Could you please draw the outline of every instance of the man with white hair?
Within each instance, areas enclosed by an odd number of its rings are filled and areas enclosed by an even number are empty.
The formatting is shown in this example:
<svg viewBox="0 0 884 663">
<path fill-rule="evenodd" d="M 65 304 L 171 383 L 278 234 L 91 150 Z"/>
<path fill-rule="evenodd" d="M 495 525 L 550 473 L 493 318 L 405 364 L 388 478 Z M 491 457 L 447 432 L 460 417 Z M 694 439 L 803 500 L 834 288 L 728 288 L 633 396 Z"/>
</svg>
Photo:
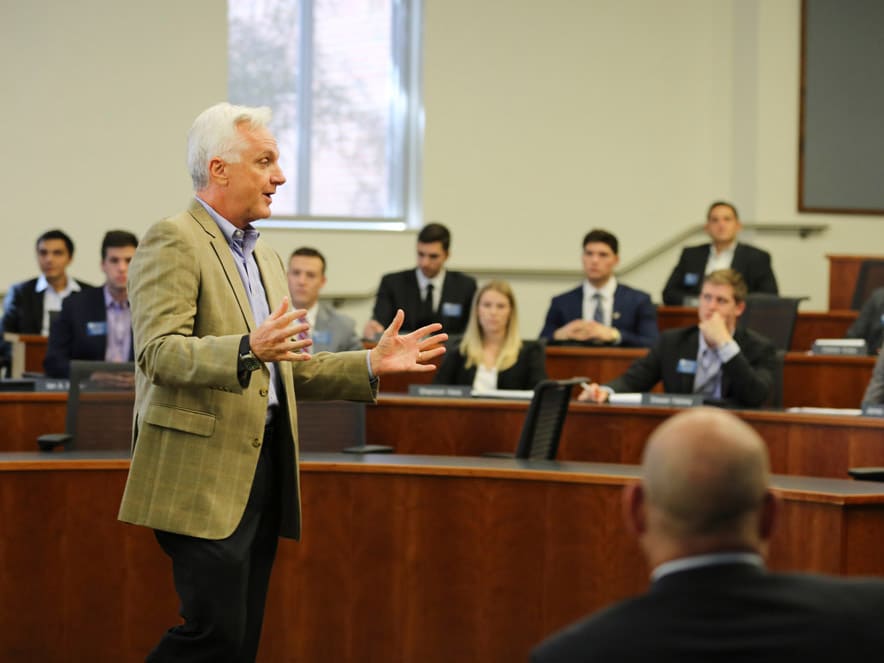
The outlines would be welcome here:
<svg viewBox="0 0 884 663">
<path fill-rule="evenodd" d="M 374 400 L 378 377 L 389 372 L 434 370 L 430 362 L 445 350 L 435 345 L 447 339 L 436 324 L 399 336 L 404 314 L 400 311 L 372 351 L 307 354 L 311 341 L 298 338 L 310 325 L 297 322 L 307 311 L 290 309 L 285 269 L 281 258 L 261 241 L 252 221 L 270 216 L 271 197 L 286 180 L 280 166 L 278 145 L 268 127 L 271 110 L 220 103 L 198 115 L 188 135 L 188 161 L 196 197 L 186 212 L 152 225 L 139 247 L 128 276 L 137 370 L 133 457 L 120 512 L 120 520 L 153 528 L 160 546 L 170 556 L 184 623 L 168 630 L 147 661 L 254 661 L 258 649 L 267 589 L 279 537 L 299 538 L 301 528 L 295 398 Z"/>
<path fill-rule="evenodd" d="M 650 437 L 643 457 L 641 482 L 625 487 L 623 502 L 627 528 L 637 537 L 651 569 L 652 587 L 647 593 L 612 606 L 552 636 L 533 651 L 533 663 L 740 661 L 859 661 L 879 659 L 884 642 L 880 621 L 884 613 L 884 582 L 880 579 L 852 579 L 768 572 L 763 563 L 779 503 L 769 489 L 768 455 L 764 442 L 750 426 L 726 410 L 697 408 L 679 414 L 660 425 Z"/>
</svg>

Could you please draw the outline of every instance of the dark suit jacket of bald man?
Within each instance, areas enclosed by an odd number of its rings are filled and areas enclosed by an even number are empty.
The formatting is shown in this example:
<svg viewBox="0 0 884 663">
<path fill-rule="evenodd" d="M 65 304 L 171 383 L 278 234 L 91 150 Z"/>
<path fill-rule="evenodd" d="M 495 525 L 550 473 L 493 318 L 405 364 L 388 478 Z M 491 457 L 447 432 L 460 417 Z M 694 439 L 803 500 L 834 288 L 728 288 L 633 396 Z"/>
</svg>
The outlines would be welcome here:
<svg viewBox="0 0 884 663">
<path fill-rule="evenodd" d="M 798 574 L 771 573 L 750 563 L 730 563 L 670 573 L 654 583 L 647 593 L 616 604 L 552 636 L 535 649 L 530 660 L 534 663 L 628 663 L 637 662 L 674 663 L 714 662 L 793 663 L 879 660 L 884 649 L 884 631 L 880 624 L 884 609 L 884 582 L 879 578 L 838 578 Z"/>
</svg>

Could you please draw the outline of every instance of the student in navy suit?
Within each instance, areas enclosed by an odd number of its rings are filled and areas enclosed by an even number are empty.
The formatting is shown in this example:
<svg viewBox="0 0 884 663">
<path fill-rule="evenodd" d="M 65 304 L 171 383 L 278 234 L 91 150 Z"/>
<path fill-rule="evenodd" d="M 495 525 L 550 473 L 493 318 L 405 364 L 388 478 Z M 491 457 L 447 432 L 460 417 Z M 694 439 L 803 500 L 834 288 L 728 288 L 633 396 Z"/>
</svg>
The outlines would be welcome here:
<svg viewBox="0 0 884 663">
<path fill-rule="evenodd" d="M 662 381 L 665 392 L 680 394 L 699 393 L 712 400 L 724 400 L 743 407 L 761 406 L 770 396 L 777 364 L 776 349 L 769 340 L 751 330 L 736 328 L 737 319 L 745 309 L 746 287 L 740 273 L 730 269 L 714 271 L 705 277 L 698 310 L 699 324 L 689 327 L 666 330 L 647 355 L 636 360 L 624 374 L 604 386 L 592 383 L 578 396 L 578 400 L 605 403 L 613 392 L 646 392 Z"/>
<path fill-rule="evenodd" d="M 695 407 L 670 418 L 653 432 L 644 451 L 641 483 L 631 483 L 624 489 L 623 506 L 627 529 L 636 536 L 652 571 L 650 591 L 602 610 L 552 636 L 532 652 L 532 663 L 631 662 L 687 663 L 715 661 L 789 662 L 878 661 L 884 648 L 881 618 L 884 613 L 884 581 L 879 578 L 839 578 L 768 571 L 764 563 L 779 504 L 769 487 L 769 465 L 766 444 L 748 424 L 725 410 Z"/>
<path fill-rule="evenodd" d="M 398 309 L 402 309 L 406 315 L 402 331 L 413 330 L 435 322 L 442 323 L 444 331 L 450 334 L 460 334 L 465 330 L 473 297 L 477 287 L 475 279 L 461 272 L 444 269 L 449 255 L 451 237 L 449 230 L 442 224 L 430 223 L 421 230 L 417 239 L 418 268 L 383 275 L 378 289 L 372 317 L 365 326 L 364 339 L 376 339 L 391 322 Z"/>
<path fill-rule="evenodd" d="M 476 393 L 497 389 L 526 390 L 534 389 L 539 382 L 546 378 L 544 343 L 539 341 L 524 341 L 520 338 L 515 296 L 508 282 L 496 279 L 485 285 L 478 291 L 465 335 L 459 345 L 447 353 L 434 378 L 436 384 L 470 385 Z"/>
<path fill-rule="evenodd" d="M 617 282 L 614 271 L 619 261 L 617 238 L 610 232 L 596 229 L 589 232 L 583 239 L 583 267 L 586 279 L 579 287 L 553 298 L 540 337 L 552 340 L 614 345 L 626 347 L 651 347 L 659 335 L 656 310 L 648 294 Z"/>
<path fill-rule="evenodd" d="M 778 286 L 772 270 L 770 254 L 751 245 L 737 242 L 736 238 L 742 227 L 736 208 L 729 202 L 717 201 L 711 204 L 707 212 L 706 231 L 713 242 L 683 249 L 678 263 L 671 274 L 663 291 L 663 303 L 669 305 L 695 305 L 704 275 L 719 269 L 732 268 L 743 276 L 750 294 L 755 293 L 778 294 Z"/>
<path fill-rule="evenodd" d="M 108 231 L 103 240 L 101 250 L 101 268 L 107 278 L 103 287 L 87 288 L 68 297 L 63 303 L 61 313 L 51 326 L 44 368 L 49 377 L 68 378 L 71 359 L 126 362 L 133 360 L 131 320 L 128 299 L 127 284 L 129 264 L 134 256 L 138 241 L 134 234 L 126 231 Z"/>
</svg>

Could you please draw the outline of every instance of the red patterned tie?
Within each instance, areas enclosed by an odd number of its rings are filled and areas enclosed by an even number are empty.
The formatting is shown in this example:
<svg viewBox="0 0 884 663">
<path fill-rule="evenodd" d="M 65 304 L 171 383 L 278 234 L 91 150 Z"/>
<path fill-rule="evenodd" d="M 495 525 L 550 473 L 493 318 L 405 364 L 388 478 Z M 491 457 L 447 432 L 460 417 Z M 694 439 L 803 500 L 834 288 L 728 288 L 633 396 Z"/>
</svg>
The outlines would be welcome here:
<svg viewBox="0 0 884 663">
<path fill-rule="evenodd" d="M 306 340 L 309 338 L 309 334 L 307 330 L 299 332 L 297 336 L 298 341 Z M 301 324 L 308 324 L 306 317 L 302 317 L 297 320 Z"/>
</svg>

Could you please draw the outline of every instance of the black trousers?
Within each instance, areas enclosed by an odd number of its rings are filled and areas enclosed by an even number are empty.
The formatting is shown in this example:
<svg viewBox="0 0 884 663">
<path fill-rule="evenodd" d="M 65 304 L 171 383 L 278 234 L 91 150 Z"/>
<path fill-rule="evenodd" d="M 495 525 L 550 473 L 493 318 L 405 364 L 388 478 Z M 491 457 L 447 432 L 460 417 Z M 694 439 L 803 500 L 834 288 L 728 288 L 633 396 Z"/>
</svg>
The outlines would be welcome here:
<svg viewBox="0 0 884 663">
<path fill-rule="evenodd" d="M 278 542 L 280 519 L 279 442 L 272 426 L 267 426 L 250 495 L 242 519 L 234 532 L 224 540 L 208 540 L 158 530 L 154 532 L 160 545 L 172 561 L 175 587 L 180 600 L 180 614 L 185 622 L 168 630 L 146 660 L 151 663 L 183 662 L 230 663 L 247 663 L 255 660 L 259 644 L 269 580 Z"/>
</svg>

